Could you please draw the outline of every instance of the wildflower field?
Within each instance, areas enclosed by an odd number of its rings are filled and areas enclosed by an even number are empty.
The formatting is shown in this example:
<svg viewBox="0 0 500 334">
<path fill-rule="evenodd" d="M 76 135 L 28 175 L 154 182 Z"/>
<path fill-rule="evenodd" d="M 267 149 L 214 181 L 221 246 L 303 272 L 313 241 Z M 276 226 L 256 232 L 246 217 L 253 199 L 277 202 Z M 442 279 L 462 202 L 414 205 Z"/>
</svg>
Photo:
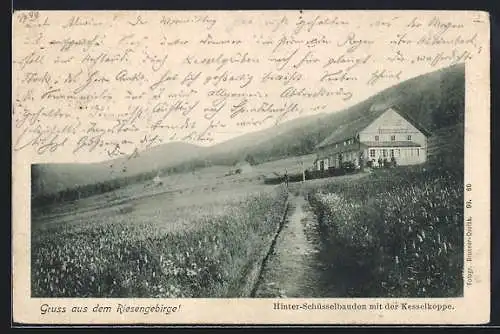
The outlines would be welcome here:
<svg viewBox="0 0 500 334">
<path fill-rule="evenodd" d="M 211 188 L 204 192 L 198 191 L 157 196 L 152 199 L 133 201 L 118 210 L 98 210 L 91 213 L 68 215 L 72 219 L 40 224 L 34 223 L 31 244 L 31 267 L 32 297 L 215 297 L 238 296 L 240 284 L 246 281 L 249 268 L 262 257 L 275 233 L 285 212 L 286 192 L 281 186 L 248 188 L 242 185 L 236 192 L 233 186 L 223 190 Z"/>
<path fill-rule="evenodd" d="M 322 233 L 331 255 L 331 262 L 335 264 L 339 276 L 344 275 L 348 278 L 345 287 L 346 295 L 354 297 L 448 297 L 463 295 L 463 184 L 461 176 L 443 171 L 415 167 L 409 168 L 400 167 L 388 170 L 379 170 L 354 182 L 336 182 L 318 186 L 308 190 L 308 197 L 317 215 Z"/>
</svg>

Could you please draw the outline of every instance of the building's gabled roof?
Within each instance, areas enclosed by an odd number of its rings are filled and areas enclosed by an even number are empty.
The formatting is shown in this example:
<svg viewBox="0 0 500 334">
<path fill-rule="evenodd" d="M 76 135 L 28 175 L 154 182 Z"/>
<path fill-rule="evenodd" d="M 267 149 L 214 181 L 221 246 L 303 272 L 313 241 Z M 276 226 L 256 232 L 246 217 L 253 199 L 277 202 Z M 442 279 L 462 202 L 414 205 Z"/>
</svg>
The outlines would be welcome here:
<svg viewBox="0 0 500 334">
<path fill-rule="evenodd" d="M 333 154 L 344 152 L 355 151 L 359 151 L 361 147 L 362 148 L 366 148 L 363 143 L 356 142 L 346 145 L 338 145 L 338 147 L 333 147 L 328 149 L 328 151 L 324 153 L 324 156 L 330 156 Z M 317 155 L 321 157 L 321 153 Z"/>
<path fill-rule="evenodd" d="M 419 124 L 406 115 L 398 111 L 397 107 L 393 106 L 386 106 L 380 107 L 376 106 L 372 106 L 369 110 L 361 112 L 357 115 L 349 122 L 342 124 L 329 136 L 317 145 L 316 149 L 328 146 L 355 137 L 360 132 L 368 126 L 380 116 L 388 110 L 392 109 L 408 121 L 424 134 L 428 136 L 430 133 Z"/>
<path fill-rule="evenodd" d="M 430 131 L 417 121 L 410 115 L 406 113 L 402 113 L 399 109 L 393 107 L 392 109 L 394 110 L 405 119 L 409 122 L 416 128 L 426 136 L 429 136 L 433 133 Z"/>
<path fill-rule="evenodd" d="M 316 148 L 324 147 L 347 139 L 352 138 L 358 134 L 362 130 L 372 123 L 376 119 L 384 113 L 384 112 L 390 108 L 373 108 L 369 110 L 361 113 L 351 121 L 340 125 L 332 134 L 317 145 Z"/>
</svg>

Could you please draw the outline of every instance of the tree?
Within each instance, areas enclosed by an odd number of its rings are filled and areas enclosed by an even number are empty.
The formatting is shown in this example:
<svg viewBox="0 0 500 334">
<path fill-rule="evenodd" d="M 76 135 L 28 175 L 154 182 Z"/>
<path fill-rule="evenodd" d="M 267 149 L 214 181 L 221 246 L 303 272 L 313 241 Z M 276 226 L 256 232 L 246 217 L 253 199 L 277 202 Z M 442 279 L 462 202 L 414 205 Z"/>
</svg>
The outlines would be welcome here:
<svg viewBox="0 0 500 334">
<path fill-rule="evenodd" d="M 252 164 L 252 166 L 257 164 L 257 163 L 254 158 L 251 154 L 247 154 L 246 159 L 245 157 L 245 161 L 249 163 L 251 166 Z"/>
</svg>

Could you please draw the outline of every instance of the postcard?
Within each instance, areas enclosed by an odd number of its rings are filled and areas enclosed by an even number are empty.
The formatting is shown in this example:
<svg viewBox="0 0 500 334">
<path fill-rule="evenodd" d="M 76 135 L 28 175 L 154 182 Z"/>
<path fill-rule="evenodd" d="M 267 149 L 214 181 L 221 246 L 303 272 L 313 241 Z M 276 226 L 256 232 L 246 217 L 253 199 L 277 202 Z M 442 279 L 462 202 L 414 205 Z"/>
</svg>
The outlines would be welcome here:
<svg viewBox="0 0 500 334">
<path fill-rule="evenodd" d="M 484 324 L 490 320 L 490 42 L 488 13 L 471 11 L 278 11 L 18 11 L 13 14 L 12 171 L 12 268 L 13 320 L 23 324 L 426 324 Z"/>
</svg>

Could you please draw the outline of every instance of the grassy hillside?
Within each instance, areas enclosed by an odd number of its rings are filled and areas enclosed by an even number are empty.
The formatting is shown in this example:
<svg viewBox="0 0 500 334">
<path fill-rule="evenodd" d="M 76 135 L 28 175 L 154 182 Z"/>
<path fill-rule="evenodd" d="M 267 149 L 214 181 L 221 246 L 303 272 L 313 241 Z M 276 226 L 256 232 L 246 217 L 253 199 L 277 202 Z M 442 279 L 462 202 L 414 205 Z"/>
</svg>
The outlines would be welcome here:
<svg viewBox="0 0 500 334">
<path fill-rule="evenodd" d="M 116 159 L 100 163 L 86 164 L 52 164 L 36 165 L 32 166 L 32 196 L 36 197 L 40 194 L 55 193 L 69 188 L 98 183 L 121 178 L 129 178 L 144 173 L 156 171 L 158 169 L 173 166 L 196 157 L 200 154 L 202 148 L 198 146 L 186 143 L 176 142 L 158 146 L 131 156 Z"/>
<path fill-rule="evenodd" d="M 374 107 L 397 106 L 399 111 L 409 118 L 419 123 L 431 133 L 439 129 L 454 125 L 464 121 L 465 71 L 465 66 L 461 64 L 408 80 L 385 90 L 360 103 L 339 112 L 322 115 L 308 122 L 302 126 L 281 134 L 248 150 L 257 160 L 270 160 L 278 157 L 307 154 L 312 152 L 315 146 L 330 134 L 340 125 L 351 121 Z"/>
<path fill-rule="evenodd" d="M 339 125 L 350 122 L 373 108 L 379 108 L 394 106 L 407 117 L 421 124 L 424 128 L 432 133 L 437 130 L 464 122 L 465 70 L 463 63 L 413 78 L 391 87 L 373 96 L 362 102 L 338 112 L 326 113 L 296 119 L 272 128 L 248 134 L 214 146 L 205 150 L 204 154 L 208 160 L 214 164 L 229 164 L 250 154 L 259 162 L 269 161 L 292 156 L 309 154 L 313 152 L 316 145 L 333 132 Z"/>
<path fill-rule="evenodd" d="M 319 120 L 325 116 L 324 112 L 316 115 L 302 117 L 282 123 L 276 126 L 260 131 L 249 133 L 205 149 L 205 155 L 207 160 L 214 164 L 231 164 L 235 161 L 245 159 L 249 153 L 257 155 L 257 162 L 261 162 L 275 160 L 279 158 L 297 155 L 287 151 L 286 154 L 278 155 L 269 150 L 271 143 L 275 143 L 277 138 L 292 136 L 311 125 L 317 126 Z M 281 146 L 285 147 L 284 143 L 280 143 Z"/>
<path fill-rule="evenodd" d="M 156 173 L 158 169 L 165 173 L 180 172 L 210 165 L 229 165 L 250 155 L 256 164 L 288 157 L 313 153 L 316 145 L 329 135 L 340 125 L 355 120 L 371 109 L 395 105 L 401 113 L 420 124 L 432 133 L 464 122 L 465 68 L 463 63 L 413 78 L 391 87 L 349 108 L 336 112 L 319 114 L 289 121 L 269 129 L 244 135 L 209 148 L 204 148 L 184 143 L 169 143 L 141 153 L 133 159 L 122 158 L 100 164 L 82 165 L 48 165 L 34 167 L 34 179 L 33 188 L 34 194 L 59 191 L 79 185 L 85 185 L 123 177 L 133 180 L 135 175 Z M 458 150 L 463 149 L 463 139 L 455 138 Z M 453 155 L 460 151 L 448 151 L 449 154 Z"/>
</svg>

